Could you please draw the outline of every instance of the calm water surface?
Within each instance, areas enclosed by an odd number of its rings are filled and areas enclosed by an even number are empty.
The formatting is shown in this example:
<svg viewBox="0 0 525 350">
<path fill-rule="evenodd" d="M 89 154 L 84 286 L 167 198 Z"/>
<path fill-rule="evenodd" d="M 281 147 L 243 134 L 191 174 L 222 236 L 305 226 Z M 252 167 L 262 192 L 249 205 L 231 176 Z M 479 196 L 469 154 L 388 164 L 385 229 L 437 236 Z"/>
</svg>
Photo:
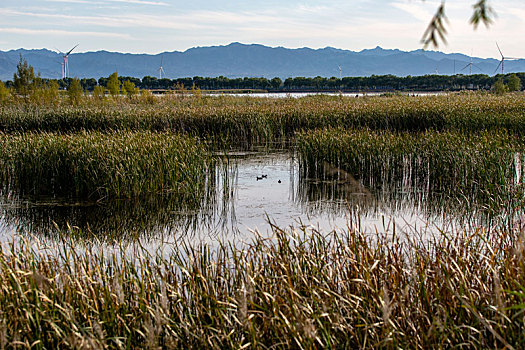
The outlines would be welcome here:
<svg viewBox="0 0 525 350">
<path fill-rule="evenodd" d="M 373 96 L 380 96 L 385 95 L 385 92 L 356 92 L 352 93 L 346 92 L 341 93 L 337 92 L 296 92 L 284 93 L 223 93 L 205 93 L 206 96 L 225 96 L 248 97 L 278 98 L 300 98 L 308 96 L 314 96 L 318 95 L 333 96 L 356 97 Z M 446 95 L 449 93 L 444 91 L 436 92 L 426 92 L 397 92 L 401 95 L 412 96 L 431 96 Z"/>
<path fill-rule="evenodd" d="M 408 184 L 393 189 L 383 184 L 373 189 L 365 187 L 362 181 L 338 169 L 328 169 L 326 176 L 309 178 L 301 172 L 295 155 L 289 151 L 271 152 L 244 152 L 230 153 L 217 169 L 216 186 L 209 200 L 200 208 L 187 208 L 178 203 L 155 202 L 151 203 L 132 203 L 124 201 L 107 204 L 67 201 L 61 201 L 54 198 L 25 199 L 3 196 L 0 206 L 0 236 L 3 241 L 10 240 L 17 233 L 32 234 L 53 239 L 71 227 L 80 235 L 94 235 L 103 241 L 128 240 L 139 239 L 152 247 L 160 242 L 173 241 L 183 238 L 195 241 L 249 241 L 255 231 L 267 236 L 271 231 L 271 223 L 283 228 L 294 227 L 307 227 L 327 232 L 352 226 L 371 231 L 391 231 L 394 227 L 401 232 L 436 232 L 450 225 L 461 225 L 466 222 L 457 212 L 449 210 L 450 203 L 426 192 L 424 184 Z"/>
</svg>

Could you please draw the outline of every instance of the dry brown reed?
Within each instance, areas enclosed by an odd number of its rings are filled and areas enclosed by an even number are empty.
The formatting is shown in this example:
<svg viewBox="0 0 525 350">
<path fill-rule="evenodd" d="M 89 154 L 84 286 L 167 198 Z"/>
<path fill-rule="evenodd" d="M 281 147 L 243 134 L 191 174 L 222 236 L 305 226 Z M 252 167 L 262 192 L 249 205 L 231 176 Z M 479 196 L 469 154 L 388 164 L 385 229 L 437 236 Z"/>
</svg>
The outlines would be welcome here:
<svg viewBox="0 0 525 350">
<path fill-rule="evenodd" d="M 314 231 L 286 232 L 274 226 L 274 237 L 269 239 L 257 237 L 247 246 L 240 248 L 225 244 L 215 248 L 204 245 L 175 244 L 161 253 L 151 253 L 143 249 L 131 251 L 122 248 L 106 251 L 87 245 L 73 249 L 65 242 L 51 248 L 21 240 L 5 246 L 0 254 L 0 314 L 3 343 L 9 347 L 55 348 L 59 347 L 120 348 L 314 348 L 323 347 L 346 348 L 520 348 L 524 346 L 525 274 L 523 231 L 474 232 L 458 232 L 416 239 L 412 236 L 361 233 L 350 227 L 342 232 L 324 234 Z"/>
</svg>

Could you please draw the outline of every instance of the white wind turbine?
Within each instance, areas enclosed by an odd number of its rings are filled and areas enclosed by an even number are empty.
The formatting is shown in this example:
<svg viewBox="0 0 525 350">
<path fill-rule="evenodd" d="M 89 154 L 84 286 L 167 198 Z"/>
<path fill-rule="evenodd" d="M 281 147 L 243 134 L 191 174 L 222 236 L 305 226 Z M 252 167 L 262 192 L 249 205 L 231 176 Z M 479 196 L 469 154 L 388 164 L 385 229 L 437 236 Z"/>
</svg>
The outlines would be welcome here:
<svg viewBox="0 0 525 350">
<path fill-rule="evenodd" d="M 162 75 L 164 72 L 164 76 L 165 74 L 163 67 L 163 56 L 161 56 L 161 61 L 159 69 L 158 68 L 159 74 L 159 79 L 162 79 Z"/>
<path fill-rule="evenodd" d="M 64 62 L 58 61 L 56 62 L 59 63 L 61 66 L 61 74 L 63 80 L 65 77 Z"/>
<path fill-rule="evenodd" d="M 62 55 L 63 59 L 63 78 L 67 78 L 69 75 L 68 57 L 75 48 L 79 46 L 79 44 L 77 44 L 70 50 L 66 53 L 64 53 L 61 51 L 57 49 Z"/>
<path fill-rule="evenodd" d="M 469 70 L 469 74 L 472 75 L 472 68 L 473 66 L 480 70 L 482 73 L 483 71 L 480 67 L 473 63 L 472 54 L 470 57 L 470 63 L 468 63 L 465 67 L 460 70 L 461 71 L 465 70 L 468 66 Z"/>
<path fill-rule="evenodd" d="M 339 78 L 341 81 L 342 77 L 342 67 L 340 66 L 338 66 L 339 74 Z"/>
<path fill-rule="evenodd" d="M 501 66 L 501 71 L 503 75 L 504 73 L 504 63 L 505 59 L 510 60 L 518 60 L 521 58 L 505 57 L 503 54 L 497 42 L 496 43 L 497 47 L 499 52 L 501 56 L 501 60 L 496 69 L 494 72 L 495 73 L 497 72 L 500 66 Z"/>
</svg>

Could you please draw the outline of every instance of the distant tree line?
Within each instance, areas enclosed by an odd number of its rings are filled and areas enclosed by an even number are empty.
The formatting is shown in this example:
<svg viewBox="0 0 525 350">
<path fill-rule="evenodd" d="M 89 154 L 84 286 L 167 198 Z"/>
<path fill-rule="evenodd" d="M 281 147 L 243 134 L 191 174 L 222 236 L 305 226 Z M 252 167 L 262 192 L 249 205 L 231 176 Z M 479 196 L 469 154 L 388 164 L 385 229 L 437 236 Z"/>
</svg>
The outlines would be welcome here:
<svg viewBox="0 0 525 350">
<path fill-rule="evenodd" d="M 229 79 L 224 77 L 212 78 L 199 77 L 178 79 L 157 79 L 153 77 L 145 77 L 141 80 L 133 77 L 119 77 L 116 71 L 107 78 L 93 79 L 80 79 L 76 78 L 56 80 L 42 79 L 27 62 L 21 57 L 12 81 L 6 83 L 0 82 L 0 105 L 15 102 L 39 104 L 59 104 L 67 98 L 68 104 L 79 105 L 87 97 L 84 91 L 89 91 L 90 100 L 96 103 L 121 99 L 126 96 L 130 101 L 156 102 L 151 90 L 173 91 L 180 93 L 190 90 L 192 95 L 200 98 L 202 90 L 228 90 L 232 91 L 261 89 L 261 90 L 286 92 L 291 91 L 345 91 L 430 90 L 489 89 L 498 94 L 522 89 L 525 73 L 502 75 L 491 77 L 484 75 L 465 75 L 445 76 L 432 75 L 413 77 L 397 77 L 392 75 L 363 77 L 346 77 L 342 79 L 317 77 L 313 78 L 298 77 L 285 79 L 284 83 L 280 78 L 267 79 L 263 78 L 245 78 Z"/>
<path fill-rule="evenodd" d="M 525 73 L 516 73 L 492 76 L 482 74 L 464 75 L 433 75 L 400 77 L 392 75 L 373 75 L 366 77 L 345 77 L 341 79 L 334 77 L 300 77 L 288 78 L 283 81 L 277 77 L 272 79 L 247 77 L 243 78 L 211 77 L 194 77 L 171 79 L 146 76 L 141 79 L 133 77 L 119 76 L 114 73 L 109 77 L 103 77 L 98 79 L 90 78 L 79 79 L 82 89 L 86 91 L 94 91 L 97 86 L 109 89 L 113 85 L 130 85 L 142 90 L 189 90 L 193 89 L 210 90 L 264 90 L 272 92 L 330 91 L 436 91 L 449 90 L 453 91 L 466 89 L 475 90 L 491 90 L 498 81 L 512 88 L 519 79 L 519 87 L 525 86 Z M 56 82 L 61 90 L 65 90 L 69 88 L 74 78 L 55 80 L 41 79 L 42 83 Z M 7 88 L 15 86 L 16 82 L 8 80 L 5 84 Z"/>
<path fill-rule="evenodd" d="M 127 81 L 133 83 L 138 89 L 157 90 L 189 90 L 197 88 L 203 90 L 264 90 L 274 92 L 314 91 L 413 91 L 434 91 L 451 90 L 451 91 L 468 89 L 475 90 L 490 90 L 499 80 L 506 84 L 512 81 L 512 77 L 518 77 L 522 86 L 525 86 L 525 73 L 515 73 L 502 75 L 490 76 L 482 74 L 464 75 L 433 75 L 400 77 L 392 75 L 374 75 L 366 77 L 345 77 L 341 79 L 334 77 L 329 78 L 323 77 L 300 77 L 288 78 L 283 81 L 277 77 L 272 79 L 247 77 L 243 78 L 227 78 L 223 76 L 215 77 L 194 77 L 171 79 L 146 76 L 142 79 L 124 76 L 118 77 L 121 84 Z M 97 85 L 107 87 L 108 79 L 103 77 L 97 80 L 93 79 L 79 79 L 84 90 L 92 91 Z M 66 89 L 72 80 L 71 78 L 57 81 L 61 88 Z"/>
</svg>

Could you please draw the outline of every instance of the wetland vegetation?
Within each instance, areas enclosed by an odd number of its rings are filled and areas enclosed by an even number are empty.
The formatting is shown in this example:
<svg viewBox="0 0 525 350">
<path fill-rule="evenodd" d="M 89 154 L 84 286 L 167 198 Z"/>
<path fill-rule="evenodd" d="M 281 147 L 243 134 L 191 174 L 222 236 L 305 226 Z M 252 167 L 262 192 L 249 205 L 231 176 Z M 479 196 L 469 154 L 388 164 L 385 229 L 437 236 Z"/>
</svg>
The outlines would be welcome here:
<svg viewBox="0 0 525 350">
<path fill-rule="evenodd" d="M 0 259 L 0 344 L 5 347 L 70 348 L 116 348 L 173 347 L 251 348 L 378 347 L 389 348 L 498 347 L 523 347 L 525 282 L 523 213 L 524 197 L 525 98 L 518 94 L 471 93 L 421 97 L 399 96 L 369 97 L 318 96 L 279 99 L 200 95 L 197 91 L 189 95 L 174 94 L 157 97 L 148 94 L 65 96 L 48 94 L 6 95 L 0 107 L 0 168 L 2 221 L 21 225 L 17 235 L 4 237 Z M 345 226 L 326 233 L 311 227 L 283 228 L 272 225 L 269 234 L 255 234 L 241 243 L 235 235 L 221 242 L 198 242 L 186 237 L 152 247 L 144 245 L 160 227 L 168 233 L 183 210 L 206 211 L 217 201 L 235 202 L 238 184 L 228 167 L 235 151 L 252 151 L 255 146 L 289 152 L 298 165 L 296 200 L 315 211 L 327 202 L 351 213 Z M 397 208 L 407 201 L 445 222 L 462 216 L 472 223 L 453 230 L 399 232 L 387 217 L 383 226 L 367 229 L 358 225 L 360 211 L 382 202 Z M 55 210 L 31 212 L 4 204 L 18 200 L 75 203 L 74 217 L 86 222 L 86 227 L 74 227 Z M 56 224 L 53 234 L 47 228 Z"/>
<path fill-rule="evenodd" d="M 204 196 L 207 186 L 214 178 L 214 165 L 205 146 L 200 142 L 182 134 L 174 134 L 124 131 L 117 133 L 82 132 L 73 134 L 41 133 L 0 134 L 0 177 L 5 193 L 13 189 L 20 193 L 34 195 L 53 195 L 74 198 L 101 200 L 115 198 L 132 198 L 136 200 L 147 197 L 172 195 L 196 202 L 200 201 Z"/>
<path fill-rule="evenodd" d="M 520 222 L 523 215 L 524 185 L 523 187 L 524 159 L 523 147 L 525 143 L 522 135 L 499 130 L 468 133 L 460 133 L 456 131 L 395 132 L 368 130 L 325 129 L 309 131 L 297 134 L 297 147 L 301 156 L 301 168 L 305 177 L 322 179 L 328 176 L 348 183 L 347 173 L 358 179 L 361 186 L 368 189 L 375 189 L 378 196 L 385 194 L 389 197 L 386 201 L 400 201 L 402 197 L 428 206 L 427 210 L 440 214 L 449 211 L 466 218 L 494 218 L 499 215 L 511 221 L 516 219 Z M 338 169 L 335 173 L 327 174 L 327 168 Z"/>
<path fill-rule="evenodd" d="M 286 98 L 280 99 L 221 96 L 215 97 L 195 95 L 186 96 L 174 95 L 156 97 L 147 93 L 128 99 L 121 97 L 86 97 L 81 99 L 77 105 L 71 105 L 67 98 L 57 105 L 36 99 L 35 104 L 4 104 L 0 110 L 0 130 L 6 133 L 36 131 L 45 132 L 112 131 L 161 131 L 184 132 L 201 137 L 216 136 L 223 140 L 252 143 L 263 142 L 283 137 L 290 138 L 298 131 L 331 127 L 354 128 L 366 127 L 371 129 L 398 131 L 451 130 L 467 132 L 498 129 L 518 133 L 525 131 L 525 117 L 522 112 L 525 105 L 522 95 L 512 94 L 503 96 L 484 93 L 470 93 L 420 98 L 405 96 L 350 98 L 341 96 L 310 96 L 303 98 Z"/>
<path fill-rule="evenodd" d="M 138 247 L 130 252 L 122 248 L 109 252 L 99 251 L 88 243 L 81 246 L 65 237 L 67 243 L 54 247 L 23 241 L 5 246 L 0 254 L 0 292 L 2 344 L 14 347 L 66 348 L 312 348 L 323 347 L 348 348 L 441 348 L 458 346 L 484 348 L 517 348 L 523 343 L 525 282 L 523 233 L 512 231 L 488 232 L 482 229 L 468 233 L 458 232 L 452 236 L 422 237 L 381 234 L 364 234 L 353 229 L 330 233 L 287 231 L 274 227 L 274 239 L 258 237 L 242 249 L 226 244 L 214 249 L 205 245 L 193 246 L 178 243 L 152 254 Z"/>
</svg>

